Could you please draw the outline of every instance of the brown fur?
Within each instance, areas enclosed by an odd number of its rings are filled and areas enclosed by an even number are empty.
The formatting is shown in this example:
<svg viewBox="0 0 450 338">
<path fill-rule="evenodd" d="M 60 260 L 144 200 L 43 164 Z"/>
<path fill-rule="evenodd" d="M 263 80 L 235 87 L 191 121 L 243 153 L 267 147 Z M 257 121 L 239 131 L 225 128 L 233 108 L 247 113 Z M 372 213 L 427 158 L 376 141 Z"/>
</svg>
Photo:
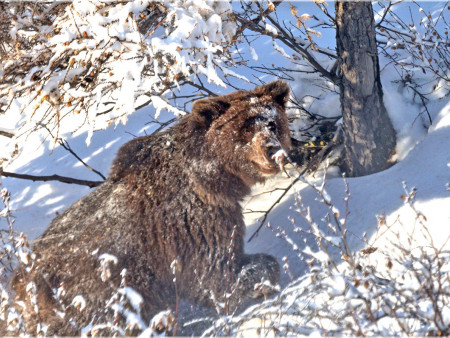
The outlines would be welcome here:
<svg viewBox="0 0 450 338">
<path fill-rule="evenodd" d="M 211 306 L 209 289 L 221 301 L 225 292 L 235 291 L 229 306 L 236 307 L 237 300 L 254 295 L 253 286 L 264 277 L 276 284 L 279 275 L 278 264 L 273 257 L 266 255 L 244 255 L 244 240 L 245 227 L 239 202 L 249 192 L 252 185 L 279 171 L 270 156 L 281 147 L 288 151 L 291 145 L 287 119 L 284 110 L 289 94 L 287 83 L 276 81 L 248 92 L 239 91 L 228 95 L 196 101 L 192 113 L 168 130 L 148 136 L 139 137 L 125 144 L 119 151 L 112 168 L 110 176 L 101 186 L 56 217 L 34 247 L 37 258 L 31 273 L 17 271 L 13 281 L 17 299 L 25 302 L 24 316 L 28 333 L 36 335 L 36 324 L 41 321 L 49 326 L 47 334 L 76 335 L 89 324 L 106 322 L 109 318 L 103 309 L 121 283 L 120 271 L 127 269 L 126 284 L 140 293 L 145 300 L 140 313 L 146 321 L 159 311 L 175 307 L 175 290 L 170 263 L 177 258 L 180 264 L 176 282 L 179 296 Z M 110 277 L 102 281 L 99 255 L 105 253 L 115 255 L 119 263 L 109 263 Z M 37 286 L 38 313 L 33 309 L 24 287 L 32 280 Z M 82 295 L 87 302 L 87 308 L 81 312 L 70 304 L 76 295 Z M 56 301 L 56 291 L 62 284 L 67 292 Z M 53 309 L 66 312 L 65 319 L 58 317 Z"/>
</svg>

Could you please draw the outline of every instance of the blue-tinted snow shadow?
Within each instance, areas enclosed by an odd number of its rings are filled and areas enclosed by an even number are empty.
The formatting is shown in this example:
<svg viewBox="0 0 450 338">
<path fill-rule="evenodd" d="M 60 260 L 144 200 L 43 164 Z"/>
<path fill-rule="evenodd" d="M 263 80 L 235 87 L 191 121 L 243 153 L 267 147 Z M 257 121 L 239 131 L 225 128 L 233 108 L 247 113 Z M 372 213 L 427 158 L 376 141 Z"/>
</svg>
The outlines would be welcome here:
<svg viewBox="0 0 450 338">
<path fill-rule="evenodd" d="M 38 238 L 57 214 L 93 190 L 88 187 L 79 185 L 62 183 L 55 181 L 42 182 L 2 177 L 2 183 L 11 193 L 11 206 L 15 220 L 14 227 L 16 231 L 23 232 L 31 239 Z M 148 124 L 151 120 L 149 108 L 143 108 L 131 116 L 125 126 L 121 124 L 117 126 L 95 132 L 89 146 L 86 145 L 86 133 L 66 138 L 73 151 L 89 165 L 100 172 L 105 176 L 108 176 L 110 166 L 120 146 L 136 136 L 141 136 L 152 133 L 160 125 Z M 87 168 L 71 154 L 61 146 L 55 147 L 52 152 L 52 140 L 47 140 L 39 147 L 44 147 L 45 151 L 42 155 L 35 158 L 24 165 L 14 169 L 16 173 L 34 175 L 51 175 L 55 174 L 84 180 L 101 181 L 101 177 Z M 159 120 L 163 122 L 173 117 L 168 114 Z M 1 218 L 0 223 L 1 228 L 7 227 L 5 221 Z M 40 145 L 35 145 L 37 149 Z"/>
</svg>

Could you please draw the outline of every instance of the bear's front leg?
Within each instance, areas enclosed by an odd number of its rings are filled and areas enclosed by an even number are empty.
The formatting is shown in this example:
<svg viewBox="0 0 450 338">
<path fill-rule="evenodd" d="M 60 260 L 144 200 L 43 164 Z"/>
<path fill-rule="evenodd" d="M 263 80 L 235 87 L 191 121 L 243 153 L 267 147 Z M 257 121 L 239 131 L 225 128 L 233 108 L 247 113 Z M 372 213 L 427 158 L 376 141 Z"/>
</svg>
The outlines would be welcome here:
<svg viewBox="0 0 450 338">
<path fill-rule="evenodd" d="M 280 268 L 276 259 L 272 256 L 265 254 L 254 254 L 252 255 L 245 255 L 242 261 L 242 265 L 240 271 L 237 275 L 237 279 L 232 289 L 232 293 L 229 302 L 230 309 L 234 309 L 242 302 L 249 298 L 254 299 L 271 294 L 276 290 L 270 286 L 275 287 L 279 281 L 280 273 Z"/>
</svg>

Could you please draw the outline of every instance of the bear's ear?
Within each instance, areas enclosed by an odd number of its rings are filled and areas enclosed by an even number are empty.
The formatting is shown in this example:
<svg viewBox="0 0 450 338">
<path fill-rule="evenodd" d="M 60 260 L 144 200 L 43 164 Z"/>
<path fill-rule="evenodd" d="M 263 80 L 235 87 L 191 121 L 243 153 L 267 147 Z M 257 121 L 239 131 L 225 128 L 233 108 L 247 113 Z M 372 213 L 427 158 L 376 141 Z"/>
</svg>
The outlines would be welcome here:
<svg viewBox="0 0 450 338">
<path fill-rule="evenodd" d="M 289 86 L 287 82 L 281 80 L 277 80 L 266 84 L 261 87 L 260 87 L 266 96 L 267 95 L 272 96 L 273 100 L 282 106 L 285 107 L 285 106 L 289 99 L 290 94 L 290 90 Z"/>
<path fill-rule="evenodd" d="M 213 121 L 221 115 L 226 112 L 226 110 L 230 107 L 230 103 L 223 100 L 219 98 L 211 98 L 207 99 L 196 100 L 193 104 L 192 113 L 196 121 L 200 123 L 207 127 L 209 127 Z"/>
</svg>

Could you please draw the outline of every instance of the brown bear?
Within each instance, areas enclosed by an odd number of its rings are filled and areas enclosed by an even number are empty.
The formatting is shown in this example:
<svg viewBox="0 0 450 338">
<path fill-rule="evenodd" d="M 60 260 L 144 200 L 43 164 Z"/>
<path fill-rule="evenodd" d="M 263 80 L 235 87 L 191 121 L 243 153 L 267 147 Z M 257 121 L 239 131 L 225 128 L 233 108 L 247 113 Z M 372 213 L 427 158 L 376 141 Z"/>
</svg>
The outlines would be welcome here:
<svg viewBox="0 0 450 338">
<path fill-rule="evenodd" d="M 134 139 L 121 147 L 111 169 L 110 177 L 100 186 L 55 218 L 33 247 L 36 257 L 33 262 L 18 269 L 13 279 L 13 286 L 16 293 L 17 308 L 22 311 L 27 332 L 33 336 L 44 330 L 47 335 L 74 335 L 93 333 L 94 328 L 107 330 L 102 333 L 113 334 L 119 320 L 125 320 L 127 325 L 139 325 L 139 319 L 134 324 L 124 317 L 135 312 L 147 325 L 149 319 L 158 312 L 170 308 L 174 310 L 180 297 L 209 306 L 226 302 L 231 309 L 245 298 L 255 296 L 254 285 L 264 279 L 274 284 L 279 279 L 279 266 L 274 258 L 266 254 L 248 255 L 244 254 L 244 240 L 245 228 L 240 202 L 250 191 L 251 186 L 280 171 L 273 155 L 279 151 L 289 151 L 291 143 L 285 106 L 289 97 L 289 87 L 284 81 L 275 81 L 249 91 L 239 91 L 226 95 L 195 101 L 191 113 L 184 117 L 174 126 L 164 131 Z"/>
</svg>

